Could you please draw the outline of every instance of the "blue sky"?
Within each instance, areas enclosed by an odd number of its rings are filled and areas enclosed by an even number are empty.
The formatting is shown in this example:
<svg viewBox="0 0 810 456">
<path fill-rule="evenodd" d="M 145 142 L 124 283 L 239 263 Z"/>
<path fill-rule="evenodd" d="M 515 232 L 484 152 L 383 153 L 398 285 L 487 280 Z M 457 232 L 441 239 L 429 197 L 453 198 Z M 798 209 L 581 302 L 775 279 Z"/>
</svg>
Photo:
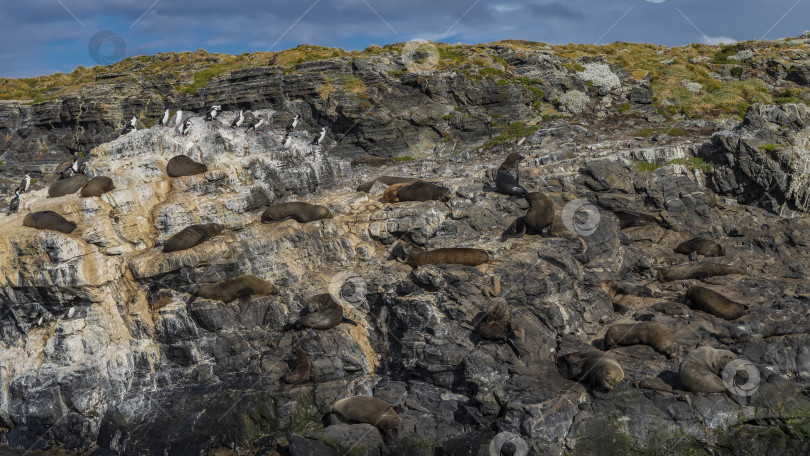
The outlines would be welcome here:
<svg viewBox="0 0 810 456">
<path fill-rule="evenodd" d="M 410 0 L 405 2 L 385 0 L 196 0 L 192 2 L 175 0 L 34 0 L 27 2 L 5 2 L 0 22 L 0 77 L 27 77 L 56 72 L 69 72 L 79 65 L 90 66 L 131 56 L 173 51 L 191 51 L 202 49 L 212 52 L 234 53 L 283 50 L 304 43 L 360 50 L 371 44 L 385 44 L 420 39 L 448 42 L 480 43 L 508 39 L 520 39 L 553 43 L 607 43 L 617 41 L 649 42 L 668 45 L 795 36 L 810 28 L 810 1 L 796 0 L 524 0 Z"/>
</svg>

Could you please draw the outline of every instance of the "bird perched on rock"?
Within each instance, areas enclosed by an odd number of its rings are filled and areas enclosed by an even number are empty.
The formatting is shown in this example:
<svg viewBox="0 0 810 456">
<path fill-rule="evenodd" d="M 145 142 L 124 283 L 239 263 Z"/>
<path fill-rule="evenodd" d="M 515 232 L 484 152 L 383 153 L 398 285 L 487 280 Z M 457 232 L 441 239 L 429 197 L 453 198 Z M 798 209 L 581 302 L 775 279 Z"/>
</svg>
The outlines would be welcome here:
<svg viewBox="0 0 810 456">
<path fill-rule="evenodd" d="M 248 128 L 245 130 L 246 132 L 253 128 L 254 133 L 258 134 L 259 132 L 259 128 L 264 125 L 265 121 L 264 117 L 259 116 L 251 121 L 248 125 Z"/>
<path fill-rule="evenodd" d="M 296 113 L 290 125 L 287 126 L 285 132 L 288 134 L 295 130 L 297 126 L 300 119 L 300 115 Z"/>
<path fill-rule="evenodd" d="M 222 109 L 220 105 L 217 105 L 213 106 L 210 112 L 206 115 L 205 120 L 206 121 L 214 121 L 219 111 Z"/>
<path fill-rule="evenodd" d="M 20 184 L 20 189 L 21 193 L 25 193 L 29 189 L 31 180 L 30 175 L 29 173 L 26 173 Z"/>
<path fill-rule="evenodd" d="M 137 126 L 137 118 L 133 117 L 130 121 L 124 128 L 121 134 L 127 134 L 131 132 L 137 131 L 136 124 Z"/>
<path fill-rule="evenodd" d="M 243 110 L 240 110 L 240 111 L 239 115 L 235 118 L 231 124 L 231 128 L 238 128 L 243 124 L 244 120 Z"/>
<path fill-rule="evenodd" d="M 20 201 L 20 188 L 16 188 L 15 191 L 15 195 L 14 197 L 9 204 L 9 211 L 7 215 L 9 215 L 14 212 L 18 212 L 19 211 Z"/>
<path fill-rule="evenodd" d="M 326 134 L 326 128 L 322 126 L 321 132 L 317 135 L 314 138 L 311 144 L 311 145 L 315 145 L 321 148 L 321 144 Z"/>
<path fill-rule="evenodd" d="M 72 176 L 73 175 L 73 171 L 72 166 L 69 166 L 69 167 L 59 173 L 60 176 L 58 180 L 61 180 L 66 179 Z"/>
<path fill-rule="evenodd" d="M 166 109 L 162 118 L 160 122 L 161 126 L 166 127 L 168 124 L 169 118 L 169 114 L 170 110 L 168 109 Z"/>
<path fill-rule="evenodd" d="M 176 130 L 179 136 L 184 137 L 189 133 L 191 125 L 191 119 L 188 119 Z"/>
<path fill-rule="evenodd" d="M 86 163 L 83 163 L 79 164 L 79 159 L 78 155 L 75 155 L 71 167 L 73 174 L 84 174 L 85 169 L 86 167 Z"/>
</svg>

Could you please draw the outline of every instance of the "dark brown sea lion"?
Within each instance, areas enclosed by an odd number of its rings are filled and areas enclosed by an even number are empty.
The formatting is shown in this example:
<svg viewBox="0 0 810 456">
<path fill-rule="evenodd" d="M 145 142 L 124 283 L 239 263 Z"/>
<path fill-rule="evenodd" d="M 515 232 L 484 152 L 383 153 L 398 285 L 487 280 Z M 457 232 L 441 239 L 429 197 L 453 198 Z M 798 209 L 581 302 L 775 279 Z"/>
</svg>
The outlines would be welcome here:
<svg viewBox="0 0 810 456">
<path fill-rule="evenodd" d="M 386 402 L 376 398 L 367 396 L 355 396 L 339 400 L 332 405 L 332 412 L 339 414 L 344 419 L 360 423 L 371 424 L 387 434 L 395 437 L 401 428 L 401 420 L 395 410 Z"/>
<path fill-rule="evenodd" d="M 166 169 L 167 173 L 170 177 L 176 177 L 191 176 L 204 173 L 208 171 L 208 167 L 204 164 L 196 162 L 187 156 L 183 155 L 179 155 L 172 158 L 168 161 Z"/>
<path fill-rule="evenodd" d="M 278 294 L 278 288 L 272 284 L 268 282 L 251 275 L 244 275 L 201 287 L 196 293 L 199 297 L 206 299 L 218 300 L 227 303 L 242 297 L 255 296 L 265 296 L 271 294 Z"/>
<path fill-rule="evenodd" d="M 512 196 L 521 196 L 527 194 L 527 190 L 519 185 L 519 163 L 524 157 L 514 151 L 508 155 L 505 160 L 498 169 L 495 178 L 496 190 L 500 193 Z"/>
<path fill-rule="evenodd" d="M 694 252 L 707 257 L 725 256 L 725 250 L 723 246 L 710 239 L 700 237 L 696 237 L 683 242 L 677 246 L 674 250 L 675 253 L 689 254 Z"/>
<path fill-rule="evenodd" d="M 44 229 L 56 231 L 68 234 L 74 231 L 77 225 L 74 223 L 67 220 L 57 213 L 50 211 L 40 211 L 38 212 L 30 213 L 26 215 L 23 221 L 23 226 L 39 229 Z"/>
<path fill-rule="evenodd" d="M 738 357 L 731 352 L 726 350 L 715 349 L 711 347 L 705 346 L 697 349 L 688 354 L 680 366 L 679 375 L 681 382 L 687 391 L 699 393 L 718 393 L 727 391 L 727 388 L 721 377 L 721 374 L 726 365 Z"/>
<path fill-rule="evenodd" d="M 83 174 L 77 174 L 65 179 L 54 182 L 49 188 L 48 195 L 53 198 L 59 197 L 75 193 L 84 187 L 88 182 L 88 178 Z"/>
<path fill-rule="evenodd" d="M 620 229 L 638 226 L 646 226 L 659 224 L 659 220 L 655 217 L 651 215 L 625 209 L 618 209 L 611 211 L 618 217 L 620 224 Z"/>
<path fill-rule="evenodd" d="M 609 354 L 597 351 L 591 351 L 589 352 L 575 352 L 564 355 L 557 358 L 556 363 L 558 369 L 563 376 L 569 379 L 585 383 L 595 388 L 600 387 L 607 391 L 612 390 L 624 377 L 624 373 L 621 367 L 615 359 Z"/>
<path fill-rule="evenodd" d="M 330 211 L 324 206 L 310 204 L 305 202 L 291 202 L 287 203 L 283 203 L 270 206 L 262 213 L 261 218 L 262 223 L 271 223 L 286 220 L 291 218 L 301 223 L 306 223 L 333 217 Z"/>
<path fill-rule="evenodd" d="M 644 297 L 653 297 L 654 293 L 646 286 L 633 284 L 628 282 L 612 281 L 606 281 L 601 284 L 601 288 L 612 297 L 620 295 Z"/>
<path fill-rule="evenodd" d="M 164 243 L 163 251 L 167 253 L 177 251 L 185 250 L 196 246 L 221 233 L 224 228 L 221 224 L 212 223 L 210 224 L 201 224 L 189 226 L 171 237 Z"/>
<path fill-rule="evenodd" d="M 604 342 L 606 349 L 610 349 L 616 346 L 623 346 L 641 344 L 650 346 L 660 353 L 665 355 L 669 358 L 674 357 L 678 351 L 678 344 L 673 334 L 664 325 L 654 322 L 636 322 L 638 323 L 619 324 L 611 326 L 606 333 L 604 337 Z"/>
<path fill-rule="evenodd" d="M 109 177 L 103 176 L 98 176 L 91 179 L 81 190 L 81 197 L 99 197 L 103 194 L 112 190 L 115 188 L 113 182 Z"/>
<path fill-rule="evenodd" d="M 377 167 L 390 165 L 395 163 L 394 159 L 390 158 L 371 156 L 364 156 L 355 158 L 351 162 L 351 167 L 362 166 Z"/>
<path fill-rule="evenodd" d="M 306 328 L 310 328 L 320 330 L 325 330 L 330 329 L 345 321 L 349 323 L 356 324 L 350 320 L 344 318 L 344 309 L 329 293 L 325 293 L 311 297 L 310 302 L 317 305 L 318 310 L 301 317 L 292 324 L 284 326 L 283 330 Z"/>
<path fill-rule="evenodd" d="M 416 267 L 424 265 L 451 264 L 458 264 L 470 266 L 476 266 L 489 262 L 489 255 L 485 250 L 472 248 L 443 248 L 427 251 L 414 246 L 404 259 L 403 262 L 409 266 Z"/>
<path fill-rule="evenodd" d="M 553 201 L 546 195 L 540 192 L 531 192 L 524 195 L 529 204 L 529 208 L 526 215 L 515 220 L 505 231 L 502 236 L 502 240 L 519 237 L 525 234 L 533 234 L 546 235 L 550 233 L 554 222 L 555 207 Z"/>
<path fill-rule="evenodd" d="M 294 369 L 288 372 L 282 377 L 283 381 L 289 384 L 299 384 L 305 382 L 310 377 L 311 365 L 309 358 L 306 352 L 301 349 L 296 349 L 296 360 Z"/>
<path fill-rule="evenodd" d="M 387 203 L 392 203 L 399 202 L 398 191 L 403 187 L 409 185 L 409 183 L 396 183 L 398 184 L 393 184 L 388 187 L 385 191 L 383 195 L 384 199 Z"/>
<path fill-rule="evenodd" d="M 478 332 L 483 339 L 487 341 L 504 342 L 509 345 L 518 357 L 522 357 L 520 351 L 512 339 L 513 333 L 511 326 L 511 313 L 507 301 L 501 297 L 493 301 L 494 303 L 487 312 L 483 322 L 478 325 Z"/>
<path fill-rule="evenodd" d="M 736 274 L 746 274 L 743 270 L 734 266 L 724 264 L 710 263 L 699 263 L 695 264 L 688 264 L 671 267 L 661 272 L 661 277 L 663 281 L 669 281 L 693 279 L 704 279 L 709 277 Z"/>
<path fill-rule="evenodd" d="M 686 300 L 687 304 L 690 308 L 708 313 L 727 320 L 734 320 L 741 317 L 747 313 L 747 308 L 742 304 L 730 300 L 719 293 L 711 289 L 699 286 L 691 286 L 686 293 Z"/>
<path fill-rule="evenodd" d="M 449 200 L 450 196 L 450 189 L 424 181 L 416 181 L 399 189 L 397 195 L 400 202 L 413 201 L 421 202 L 435 200 L 445 202 Z"/>
<path fill-rule="evenodd" d="M 400 177 L 392 176 L 381 176 L 369 181 L 365 182 L 357 187 L 357 191 L 360 191 L 368 193 L 373 186 L 375 182 L 380 182 L 386 185 L 392 185 L 398 183 L 411 183 L 415 182 L 419 180 L 418 178 Z"/>
</svg>

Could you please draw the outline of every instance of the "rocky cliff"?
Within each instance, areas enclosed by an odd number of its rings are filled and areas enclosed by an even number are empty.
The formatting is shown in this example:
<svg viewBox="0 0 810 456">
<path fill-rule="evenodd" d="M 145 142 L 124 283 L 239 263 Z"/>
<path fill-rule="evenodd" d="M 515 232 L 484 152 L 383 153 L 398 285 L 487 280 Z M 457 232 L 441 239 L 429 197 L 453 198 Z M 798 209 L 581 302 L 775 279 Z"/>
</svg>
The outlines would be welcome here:
<svg viewBox="0 0 810 456">
<path fill-rule="evenodd" d="M 201 89 L 198 106 L 229 96 L 274 122 L 259 133 L 227 127 L 236 112 L 227 108 L 220 123 L 194 117 L 187 138 L 159 125 L 117 137 L 88 151 L 86 174 L 113 178 L 116 189 L 99 197 L 49 197 L 40 184 L 23 196 L 20 213 L 0 217 L 0 441 L 9 452 L 120 454 L 494 454 L 506 438 L 536 454 L 806 454 L 810 449 L 810 303 L 807 199 L 808 109 L 804 104 L 750 106 L 743 121 L 681 118 L 677 133 L 638 134 L 638 127 L 665 116 L 646 106 L 649 84 L 607 64 L 589 68 L 614 74 L 589 85 L 549 54 L 516 55 L 506 63 L 543 83 L 476 84 L 445 73 L 400 75 L 400 86 L 370 58 L 364 63 L 342 61 L 301 65 L 296 95 L 289 98 L 289 75 L 271 68 L 242 70 Z M 672 331 L 681 348 L 672 360 L 642 344 L 609 350 L 624 370 L 624 379 L 609 392 L 567 379 L 558 370 L 557 357 L 578 350 L 605 350 L 602 340 L 610 325 L 638 321 L 660 322 Z M 524 199 L 495 193 L 492 172 L 511 151 L 525 156 L 518 171 L 523 187 L 548 194 L 555 205 L 555 226 L 550 235 L 502 240 L 502 232 L 529 207 Z M 728 393 L 689 393 L 678 378 L 679 364 L 696 346 L 728 349 L 747 364 L 743 377 L 728 379 Z M 543 98 L 559 84 L 593 94 L 578 118 L 547 119 L 503 131 L 481 151 L 472 147 L 489 140 L 499 108 L 509 120 L 521 117 L 542 84 Z M 318 93 L 324 71 L 360 71 L 381 77 L 377 95 L 414 108 L 372 114 L 352 130 L 351 91 Z M 335 400 L 357 394 L 373 395 L 395 406 L 403 427 L 393 443 L 371 425 L 346 423 L 328 412 Z M 382 175 L 421 177 L 450 188 L 450 201 L 384 203 L 382 183 L 360 193 L 356 185 Z M 427 248 L 474 247 L 486 250 L 492 261 L 482 266 L 428 265 L 413 269 L 395 259 L 401 241 Z M 280 294 L 224 302 L 194 297 L 198 287 L 249 273 L 277 285 Z M 325 331 L 283 328 L 313 307 L 309 298 L 327 291 L 336 297 L 351 321 Z M 688 306 L 684 294 L 690 285 L 705 285 L 748 307 L 748 315 L 730 322 Z M 334 217 L 304 224 L 291 220 L 265 225 L 258 220 L 266 205 L 283 201 L 305 201 L 327 206 Z M 483 342 L 475 329 L 496 296 L 507 300 L 517 352 L 505 344 Z M 161 246 L 173 234 L 196 223 L 221 223 L 226 230 L 203 244 L 184 251 L 164 253 Z M 743 274 L 664 282 L 661 272 L 673 266 L 709 262 L 737 266 Z M 39 210 L 54 210 L 79 226 L 71 235 L 22 226 L 24 215 Z M 713 259 L 673 252 L 678 244 L 700 234 L 724 244 L 725 256 Z M 295 387 L 279 381 L 299 347 L 310 355 L 311 379 Z M 209 166 L 204 174 L 170 179 L 165 170 L 169 158 L 182 154 Z M 602 285 L 612 279 L 648 286 L 650 297 L 612 295 Z M 340 148 L 346 143 L 386 156 L 413 153 L 413 161 L 349 160 L 357 154 Z M 330 124 L 330 140 L 321 148 L 308 144 L 319 120 Z M 598 102 L 617 108 L 625 98 L 635 112 L 625 117 L 601 115 Z M 284 127 L 295 110 L 307 119 L 284 147 Z M 631 227 L 622 211 L 643 212 L 645 222 Z M 450 141 L 441 141 L 442 122 L 452 125 Z M 463 109 L 445 109 L 449 98 Z"/>
</svg>

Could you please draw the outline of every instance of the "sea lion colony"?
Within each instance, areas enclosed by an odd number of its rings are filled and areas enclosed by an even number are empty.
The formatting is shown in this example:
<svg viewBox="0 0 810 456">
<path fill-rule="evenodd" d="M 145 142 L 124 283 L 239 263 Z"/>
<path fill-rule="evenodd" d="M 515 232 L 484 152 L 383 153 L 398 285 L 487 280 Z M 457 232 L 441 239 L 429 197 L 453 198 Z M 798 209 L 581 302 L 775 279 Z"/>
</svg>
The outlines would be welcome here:
<svg viewBox="0 0 810 456">
<path fill-rule="evenodd" d="M 553 235 L 551 228 L 555 221 L 555 205 L 543 192 L 530 192 L 519 184 L 519 163 L 522 157 L 514 153 L 505 158 L 495 177 L 495 190 L 509 197 L 525 198 L 529 205 L 528 212 L 505 231 L 503 240 L 528 234 Z M 626 376 L 620 365 L 607 351 L 569 352 L 556 359 L 561 376 L 609 391 L 621 383 Z M 672 333 L 661 323 L 635 322 L 610 326 L 604 337 L 605 350 L 624 345 L 645 344 L 671 359 L 678 353 L 679 345 Z M 453 194 L 449 188 L 412 177 L 381 176 L 356 188 L 367 193 L 376 182 L 387 185 L 383 200 L 390 204 L 411 201 L 449 201 Z M 357 396 L 337 401 L 332 409 L 346 419 L 373 424 L 390 435 L 401 429 L 401 420 L 388 404 L 376 398 Z M 681 379 L 686 389 L 695 392 L 723 392 L 716 378 L 702 379 L 710 371 L 717 377 L 717 370 L 733 356 L 728 352 L 710 356 L 709 348 L 701 348 L 688 355 L 681 366 Z M 398 258 L 413 269 L 424 265 L 457 264 L 475 267 L 492 261 L 485 250 L 470 248 L 444 248 L 427 251 L 403 244 L 400 248 L 411 247 Z M 200 298 L 230 302 L 237 299 L 280 293 L 276 286 L 253 275 L 232 278 L 199 288 L 195 295 Z M 49 187 L 49 196 L 57 198 L 81 191 L 82 197 L 98 197 L 116 188 L 111 178 L 98 176 L 90 180 L 83 174 L 84 166 L 73 166 L 60 173 L 62 178 Z M 309 299 L 318 308 L 288 324 L 284 329 L 330 330 L 342 322 L 355 323 L 344 318 L 344 307 L 327 292 Z M 483 340 L 510 343 L 519 358 L 520 352 L 513 340 L 512 322 L 509 307 L 505 300 L 495 300 L 476 329 Z M 727 319 L 737 319 L 745 314 L 744 306 L 727 299 L 715 291 L 693 285 L 686 293 L 684 300 L 694 308 Z M 268 206 L 259 219 L 264 223 L 275 223 L 291 219 L 303 224 L 333 217 L 328 208 L 304 202 L 290 202 Z M 695 263 L 672 267 L 659 273 L 662 281 L 701 279 L 717 275 L 744 274 L 743 270 L 730 265 L 711 263 Z M 190 249 L 218 235 L 226 228 L 222 224 L 191 225 L 168 239 L 162 247 L 165 253 Z M 52 230 L 69 234 L 76 228 L 76 224 L 53 212 L 43 211 L 26 215 L 23 225 L 34 228 Z M 172 179 L 208 172 L 208 166 L 183 155 L 170 158 L 165 170 Z M 725 254 L 723 246 L 710 239 L 695 238 L 675 246 L 674 251 L 686 254 L 695 253 L 705 256 L 721 256 Z M 292 385 L 303 383 L 310 378 L 311 360 L 305 351 L 297 348 L 294 368 L 283 377 L 283 381 Z M 645 285 L 608 281 L 601 286 L 611 296 L 653 296 Z M 622 228 L 660 224 L 654 216 L 628 209 L 614 211 Z"/>
</svg>

